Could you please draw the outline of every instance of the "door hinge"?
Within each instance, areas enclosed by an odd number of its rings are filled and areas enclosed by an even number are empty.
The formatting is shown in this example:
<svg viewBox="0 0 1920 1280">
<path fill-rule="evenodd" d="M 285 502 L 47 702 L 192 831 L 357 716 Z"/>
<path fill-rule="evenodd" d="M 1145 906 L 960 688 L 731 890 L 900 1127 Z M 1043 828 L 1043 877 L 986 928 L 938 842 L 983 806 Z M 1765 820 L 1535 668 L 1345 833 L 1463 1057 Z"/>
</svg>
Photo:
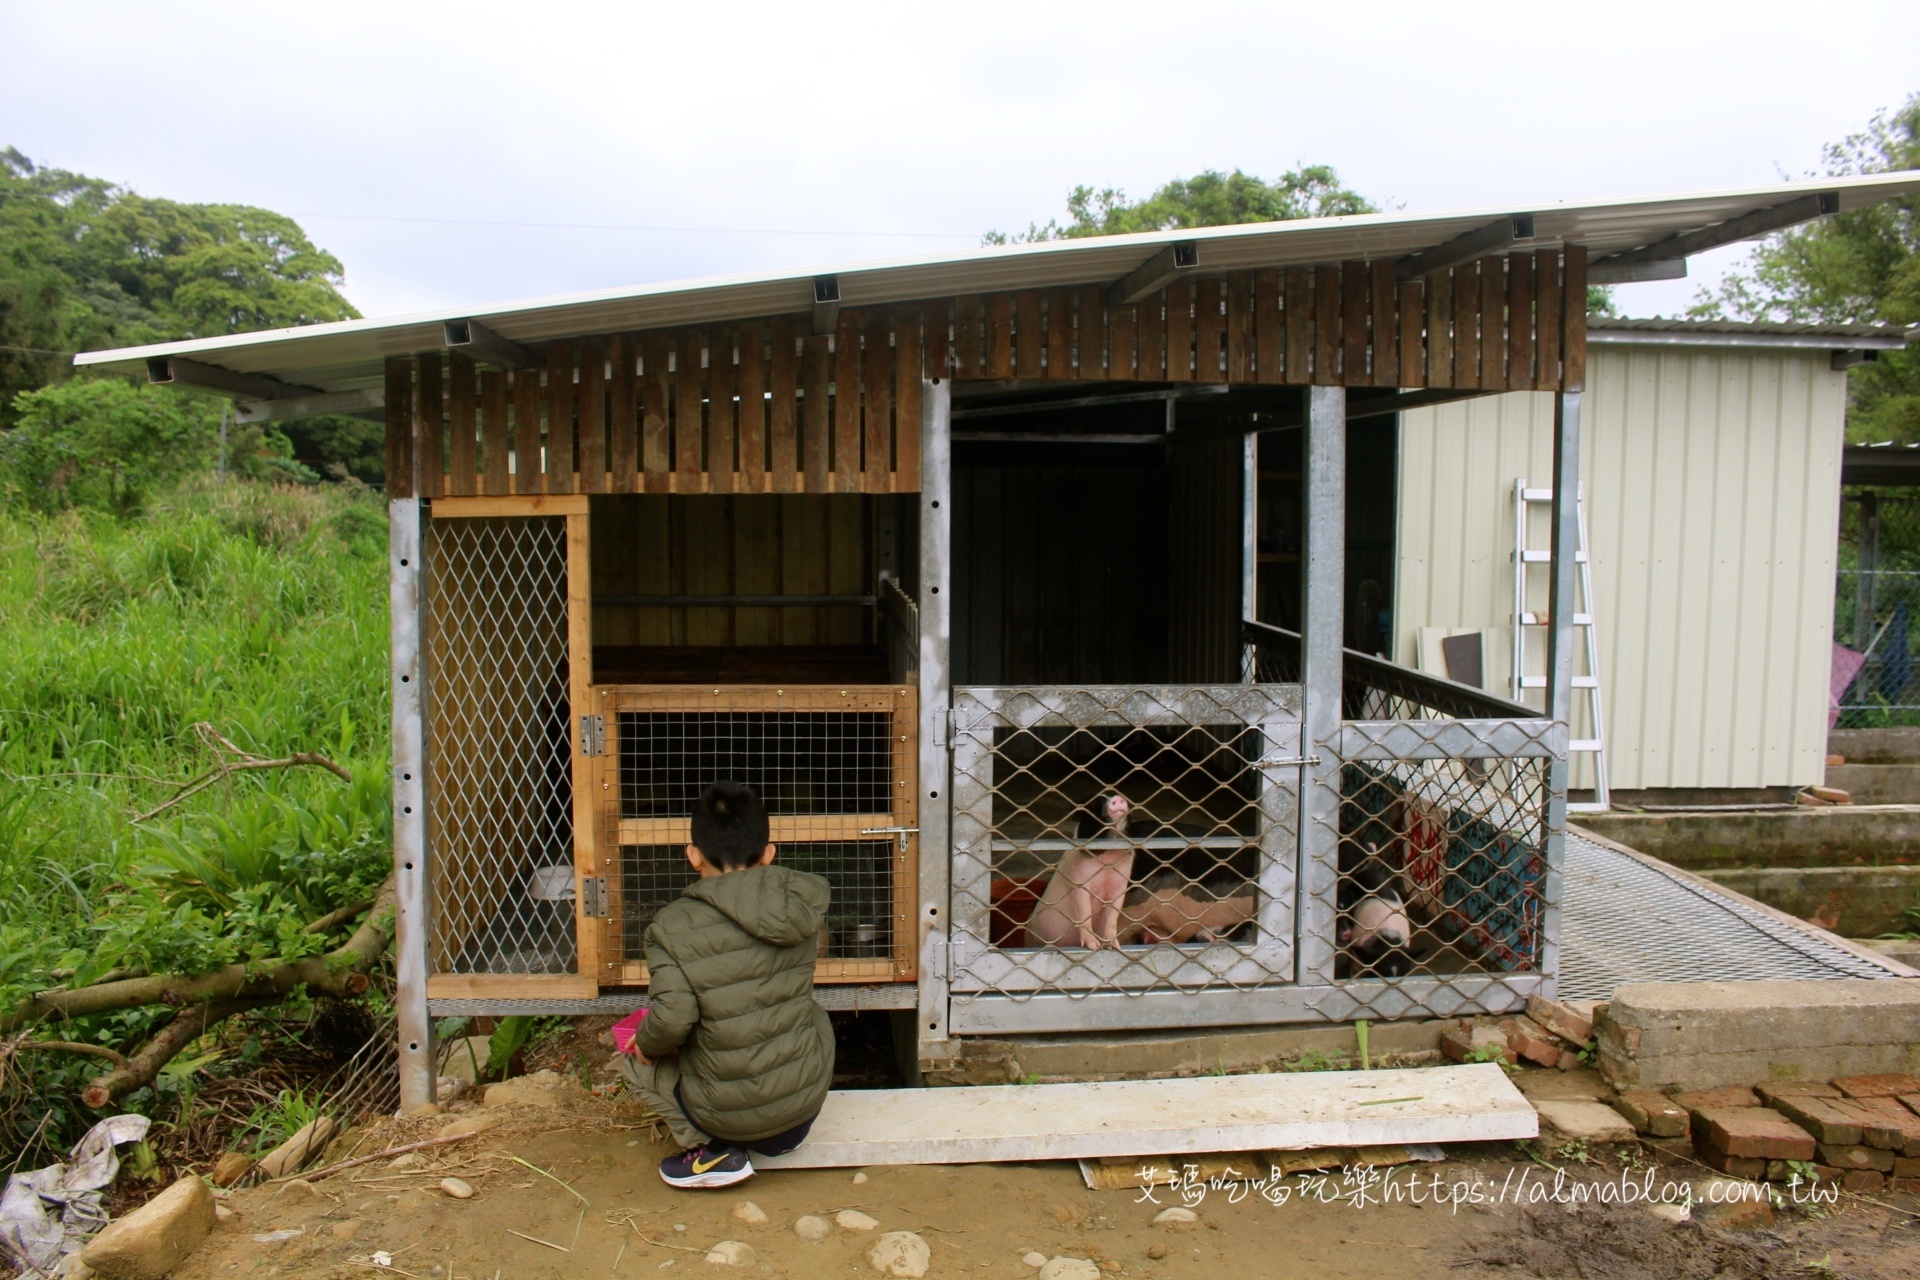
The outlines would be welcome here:
<svg viewBox="0 0 1920 1280">
<path fill-rule="evenodd" d="M 581 882 L 582 890 L 582 915 L 591 918 L 607 918 L 610 914 L 607 881 L 606 877 L 584 877 Z"/>
<path fill-rule="evenodd" d="M 580 715 L 580 753 L 586 756 L 603 756 L 605 752 L 605 716 L 597 714 Z"/>
</svg>

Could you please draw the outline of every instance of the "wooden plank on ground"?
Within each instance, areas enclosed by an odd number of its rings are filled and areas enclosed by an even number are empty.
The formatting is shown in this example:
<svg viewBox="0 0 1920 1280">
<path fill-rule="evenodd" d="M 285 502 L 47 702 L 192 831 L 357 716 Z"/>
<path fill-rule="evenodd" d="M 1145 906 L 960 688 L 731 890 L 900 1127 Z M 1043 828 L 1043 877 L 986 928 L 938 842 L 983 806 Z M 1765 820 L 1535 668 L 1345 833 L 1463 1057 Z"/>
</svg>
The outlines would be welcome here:
<svg viewBox="0 0 1920 1280">
<path fill-rule="evenodd" d="M 891 488 L 896 492 L 918 492 L 921 484 L 920 417 L 922 406 L 922 336 L 920 311 L 913 307 L 902 307 L 896 310 L 894 375 L 895 389 L 894 471 Z"/>
<path fill-rule="evenodd" d="M 1038 379 L 1043 375 L 1042 360 L 1044 333 L 1042 318 L 1042 292 L 1029 288 L 1014 295 L 1014 320 L 1015 376 L 1022 379 Z"/>
<path fill-rule="evenodd" d="M 1477 307 L 1481 331 L 1480 356 L 1480 387 L 1485 390 L 1505 390 L 1508 386 L 1507 361 L 1508 343 L 1505 313 L 1506 299 L 1505 259 L 1490 256 L 1480 261 L 1480 294 Z"/>
<path fill-rule="evenodd" d="M 1337 265 L 1329 264 L 1314 268 L 1314 295 L 1313 302 L 1314 364 L 1312 381 L 1316 385 L 1338 385 L 1340 380 L 1338 365 L 1343 330 L 1340 291 L 1340 272 Z"/>
<path fill-rule="evenodd" d="M 417 362 L 417 385 L 415 391 L 415 484 L 417 495 L 424 497 L 439 496 L 445 492 L 444 433 L 444 395 L 442 359 L 437 351 L 421 355 Z"/>
<path fill-rule="evenodd" d="M 1217 383 L 1225 380 L 1222 365 L 1225 331 L 1223 310 L 1225 283 L 1221 277 L 1212 276 L 1201 279 L 1196 283 L 1194 313 L 1194 380 L 1203 383 Z"/>
<path fill-rule="evenodd" d="M 1193 342 L 1193 326 L 1194 289 L 1192 281 L 1182 279 L 1171 284 L 1165 289 L 1166 305 L 1165 329 L 1166 354 L 1165 377 L 1168 381 L 1188 382 L 1194 379 Z"/>
<path fill-rule="evenodd" d="M 546 411 L 547 428 L 546 493 L 577 493 L 574 481 L 574 354 L 572 342 L 556 341 L 547 346 Z"/>
<path fill-rule="evenodd" d="M 1350 387 L 1369 385 L 1371 380 L 1367 367 L 1368 325 L 1372 314 L 1368 296 L 1369 274 L 1363 261 L 1346 261 L 1341 264 L 1342 312 L 1342 349 L 1341 384 Z"/>
<path fill-rule="evenodd" d="M 886 493 L 891 487 L 892 404 L 893 394 L 893 353 L 891 345 L 891 316 L 885 310 L 875 309 L 868 316 L 865 336 L 863 406 L 864 445 L 864 476 L 860 488 L 865 493 Z M 1011 374 L 1011 349 L 1009 332 L 1007 367 Z M 1010 325 L 1011 297 L 999 295 L 1007 298 Z"/>
<path fill-rule="evenodd" d="M 638 487 L 639 424 L 636 412 L 636 344 L 629 334 L 617 334 L 610 340 L 609 357 L 611 376 L 609 391 L 609 489 L 616 493 L 633 493 Z"/>
<path fill-rule="evenodd" d="M 1561 335 L 1562 331 L 1560 255 L 1558 250 L 1540 250 L 1536 255 L 1535 273 L 1536 321 L 1535 347 L 1536 390 L 1558 390 L 1561 386 Z"/>
<path fill-rule="evenodd" d="M 672 455 L 670 450 L 672 435 L 669 413 L 670 389 L 670 342 L 664 333 L 649 333 L 644 340 L 642 386 L 642 465 L 645 493 L 665 494 L 671 489 Z"/>
<path fill-rule="evenodd" d="M 1285 383 L 1303 385 L 1311 382 L 1311 362 L 1313 323 L 1310 270 L 1305 267 L 1289 267 L 1285 274 L 1285 360 L 1282 377 Z"/>
<path fill-rule="evenodd" d="M 1516 1140 L 1538 1136 L 1537 1114 L 1496 1063 L 1414 1069 L 1259 1074 L 1073 1084 L 975 1086 L 967 1088 L 832 1091 L 803 1146 L 782 1157 L 754 1157 L 758 1168 L 842 1168 L 868 1165 L 994 1162 Z"/>
<path fill-rule="evenodd" d="M 803 398 L 801 402 L 805 490 L 809 493 L 826 493 L 829 486 L 832 422 L 830 389 L 832 357 L 828 338 L 824 335 L 809 335 L 804 342 L 802 369 Z"/>
<path fill-rule="evenodd" d="M 481 442 L 480 468 L 481 472 L 481 492 L 491 495 L 510 493 L 510 475 L 508 458 L 507 373 L 502 370 L 486 370 L 480 376 Z"/>
<path fill-rule="evenodd" d="M 1097 286 L 1082 286 L 1078 293 L 1075 338 L 1077 376 L 1083 380 L 1105 379 L 1106 311 L 1105 288 Z"/>
<path fill-rule="evenodd" d="M 708 438 L 707 460 L 708 492 L 731 493 L 735 491 L 736 466 L 736 425 L 734 335 L 730 329 L 720 328 L 708 332 L 707 402 Z"/>
<path fill-rule="evenodd" d="M 604 345 L 597 339 L 584 339 L 579 343 L 578 380 L 576 385 L 578 412 L 576 455 L 580 491 L 591 493 L 605 492 L 607 483 L 607 401 L 606 356 Z"/>
<path fill-rule="evenodd" d="M 861 355 L 861 314 L 855 311 L 843 310 L 840 314 L 835 339 L 833 375 L 833 453 L 832 457 L 833 487 L 835 492 L 857 492 L 860 486 L 862 441 L 860 411 L 862 374 Z"/>
<path fill-rule="evenodd" d="M 703 346 L 702 335 L 696 330 L 682 334 L 676 353 L 674 383 L 673 430 L 675 455 L 671 491 L 678 493 L 698 493 L 704 491 L 703 387 L 704 381 L 702 365 Z"/>
<path fill-rule="evenodd" d="M 1136 307 L 1136 330 L 1137 376 L 1142 381 L 1160 381 L 1164 379 L 1166 366 L 1164 309 L 1165 305 L 1164 291 L 1157 291 L 1140 301 Z"/>
<path fill-rule="evenodd" d="M 1426 317 L 1426 300 L 1425 281 L 1418 279 L 1400 281 L 1397 289 L 1399 373 L 1397 386 L 1404 389 L 1425 387 L 1427 383 L 1427 356 L 1424 332 Z"/>
<path fill-rule="evenodd" d="M 1252 310 L 1254 381 L 1264 384 L 1275 384 L 1281 382 L 1284 358 L 1284 315 L 1281 309 L 1281 275 L 1277 269 L 1269 268 L 1254 272 Z"/>
<path fill-rule="evenodd" d="M 1585 246 L 1569 243 L 1564 250 L 1562 353 L 1562 387 L 1566 390 L 1583 390 L 1586 364 L 1587 266 L 1587 251 Z"/>
<path fill-rule="evenodd" d="M 457 496 L 477 493 L 476 454 L 476 368 L 474 362 L 462 352 L 454 351 L 448 355 L 449 389 L 449 427 L 450 437 L 447 494 Z"/>
<path fill-rule="evenodd" d="M 415 497 L 414 480 L 415 445 L 414 422 L 414 359 L 404 356 L 391 356 L 384 361 L 385 470 L 387 492 L 394 499 Z"/>
<path fill-rule="evenodd" d="M 1532 389 L 1535 380 L 1533 336 L 1534 256 L 1526 253 L 1515 253 L 1508 258 L 1508 325 L 1509 387 L 1518 390 Z"/>
<path fill-rule="evenodd" d="M 765 353 L 765 326 L 755 320 L 739 326 L 736 376 L 738 407 L 736 424 L 741 492 L 757 494 L 766 491 L 768 467 L 767 446 L 767 395 Z"/>
<path fill-rule="evenodd" d="M 797 327 L 791 319 L 777 319 L 773 322 L 769 369 L 770 489 L 776 493 L 792 493 L 798 491 L 798 370 Z"/>
<path fill-rule="evenodd" d="M 986 314 L 986 378 L 1004 380 L 1014 377 L 1013 296 L 1007 293 L 996 293 L 988 296 Z"/>
</svg>

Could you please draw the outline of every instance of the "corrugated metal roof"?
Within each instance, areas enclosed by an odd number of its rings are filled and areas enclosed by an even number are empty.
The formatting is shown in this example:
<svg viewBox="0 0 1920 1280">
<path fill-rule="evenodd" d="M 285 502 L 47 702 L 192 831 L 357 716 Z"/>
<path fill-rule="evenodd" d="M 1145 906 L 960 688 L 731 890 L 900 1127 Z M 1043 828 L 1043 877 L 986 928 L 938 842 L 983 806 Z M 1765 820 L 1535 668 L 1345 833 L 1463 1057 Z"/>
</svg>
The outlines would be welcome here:
<svg viewBox="0 0 1920 1280">
<path fill-rule="evenodd" d="M 1920 331 L 1890 324 L 1828 324 L 1793 322 L 1752 322 L 1715 320 L 1644 319 L 1589 316 L 1589 344 L 1782 347 L 1813 348 L 1827 350 L 1897 350 L 1906 347 Z"/>
<path fill-rule="evenodd" d="M 1197 241 L 1202 272 L 1397 257 L 1435 246 L 1506 216 L 1533 215 L 1537 247 L 1583 243 L 1596 258 L 1658 242 L 1671 235 L 1712 226 L 1815 192 L 1837 192 L 1841 211 L 1861 208 L 1892 196 L 1920 194 L 1920 172 L 1907 172 L 1717 191 L 1535 206 L 1509 205 L 1428 214 L 1390 213 L 1058 241 L 770 274 L 663 283 L 391 318 L 350 321 L 88 353 L 76 356 L 76 365 L 138 373 L 151 356 L 181 356 L 332 392 L 380 385 L 384 357 L 440 348 L 445 320 L 475 318 L 515 342 L 536 343 L 563 337 L 808 312 L 812 303 L 812 282 L 819 275 L 837 275 L 842 304 L 853 307 L 988 291 L 1116 281 L 1173 241 Z"/>
</svg>

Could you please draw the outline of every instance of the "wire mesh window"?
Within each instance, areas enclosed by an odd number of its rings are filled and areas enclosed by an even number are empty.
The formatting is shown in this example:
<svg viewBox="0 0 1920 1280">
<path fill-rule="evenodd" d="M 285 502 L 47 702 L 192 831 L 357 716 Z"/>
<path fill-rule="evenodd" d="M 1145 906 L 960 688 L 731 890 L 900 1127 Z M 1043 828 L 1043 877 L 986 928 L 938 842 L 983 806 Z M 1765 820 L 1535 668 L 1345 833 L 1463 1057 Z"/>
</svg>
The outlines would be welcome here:
<svg viewBox="0 0 1920 1280">
<path fill-rule="evenodd" d="M 1907 493 L 1858 489 L 1843 495 L 1837 562 L 1834 637 L 1837 646 L 1834 667 L 1835 685 L 1843 688 L 1836 728 L 1857 728 L 1920 724 L 1920 498 Z"/>
<path fill-rule="evenodd" d="M 567 524 L 563 516 L 429 519 L 424 536 L 425 769 L 430 909 L 430 960 L 434 972 L 469 974 L 573 973 L 576 963 L 567 590 Z"/>
<path fill-rule="evenodd" d="M 690 813 L 703 787 L 723 778 L 754 787 L 772 815 L 817 815 L 891 812 L 895 789 L 893 714 L 888 711 L 779 712 L 775 711 L 625 711 L 618 715 L 621 817 L 629 818 L 684 817 Z"/>
</svg>

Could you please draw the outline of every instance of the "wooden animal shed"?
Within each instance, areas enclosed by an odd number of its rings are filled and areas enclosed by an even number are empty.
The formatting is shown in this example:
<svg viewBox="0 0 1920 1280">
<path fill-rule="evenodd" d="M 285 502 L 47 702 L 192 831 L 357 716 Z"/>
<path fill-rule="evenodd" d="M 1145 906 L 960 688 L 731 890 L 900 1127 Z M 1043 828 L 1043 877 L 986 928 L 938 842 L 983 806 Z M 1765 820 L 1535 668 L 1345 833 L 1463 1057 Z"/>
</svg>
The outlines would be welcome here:
<svg viewBox="0 0 1920 1280">
<path fill-rule="evenodd" d="M 688 811 L 705 782 L 731 776 L 762 790 L 784 860 L 827 876 L 835 904 L 818 941 L 820 998 L 831 1007 L 897 1009 L 929 1067 L 969 1035 L 1378 1018 L 1508 1010 L 1555 983 L 1570 687 L 1571 574 L 1554 572 L 1547 714 L 1342 647 L 1393 499 L 1377 438 L 1404 409 L 1514 388 L 1554 395 L 1554 492 L 1576 487 L 1589 283 L 1678 275 L 1688 254 L 1916 188 L 1910 174 L 1696 195 L 1433 215 L 1391 214 L 1038 244 L 822 272 L 626 290 L 397 321 L 361 321 L 80 356 L 80 362 L 234 396 L 246 421 L 346 410 L 385 414 L 391 518 L 393 750 L 402 1074 L 408 1103 L 432 1095 L 431 1015 L 629 1009 L 645 996 L 644 926 L 687 881 Z M 1106 935 L 1053 938 L 1041 919 L 1047 885 L 1065 858 L 1100 854 L 1127 886 Z M 1399 897 L 1412 934 L 1403 947 L 1367 946 L 1354 929 L 1363 902 Z M 1115 794 L 1133 806 L 1124 829 L 1087 822 Z M 1570 548 L 1573 504 L 1555 503 L 1553 542 Z"/>
</svg>

